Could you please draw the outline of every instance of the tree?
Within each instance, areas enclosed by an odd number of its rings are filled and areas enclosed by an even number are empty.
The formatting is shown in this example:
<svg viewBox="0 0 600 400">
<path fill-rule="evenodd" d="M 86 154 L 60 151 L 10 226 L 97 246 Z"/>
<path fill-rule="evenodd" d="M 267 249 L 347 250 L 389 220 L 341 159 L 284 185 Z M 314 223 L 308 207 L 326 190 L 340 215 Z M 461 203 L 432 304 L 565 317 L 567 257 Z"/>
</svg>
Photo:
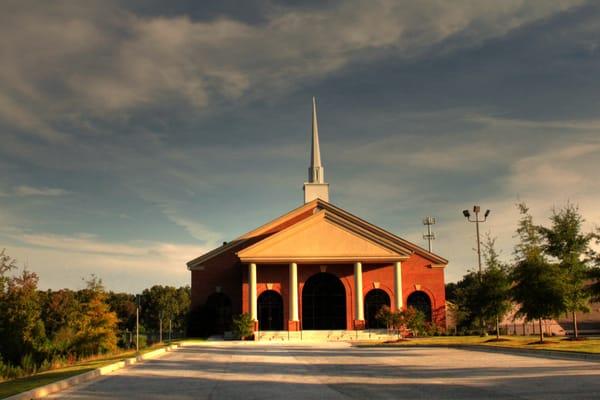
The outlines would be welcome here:
<svg viewBox="0 0 600 400">
<path fill-rule="evenodd" d="M 243 340 L 248 338 L 252 336 L 253 334 L 255 323 L 251 316 L 247 313 L 243 313 L 233 318 L 233 331 L 236 336 Z"/>
<path fill-rule="evenodd" d="M 8 282 L 9 278 L 7 275 L 10 271 L 17 268 L 17 261 L 13 258 L 6 254 L 6 249 L 2 249 L 0 252 L 0 296 L 5 292 L 5 288 Z"/>
<path fill-rule="evenodd" d="M 185 317 L 189 309 L 190 303 L 190 291 L 189 286 L 178 288 L 167 286 L 156 285 L 148 289 L 145 289 L 142 294 L 142 321 L 145 327 L 149 330 L 159 330 L 162 338 L 162 327 L 172 322 L 175 329 L 182 331 L 185 327 Z"/>
<path fill-rule="evenodd" d="M 112 312 L 115 312 L 118 318 L 118 328 L 121 332 L 126 330 L 131 331 L 135 330 L 136 318 L 136 302 L 135 295 L 124 293 L 117 293 L 110 291 L 107 296 L 107 302 Z"/>
<path fill-rule="evenodd" d="M 514 284 L 512 291 L 512 298 L 520 305 L 517 314 L 525 316 L 529 320 L 539 319 L 540 335 L 540 342 L 543 343 L 544 337 L 542 327 L 542 319 L 548 319 L 558 315 L 566 310 L 565 303 L 565 287 L 563 283 L 561 270 L 557 264 L 549 263 L 544 255 L 542 247 L 542 238 L 537 227 L 533 224 L 533 220 L 525 203 L 518 204 L 521 217 L 518 225 L 517 234 L 519 241 L 515 248 L 516 263 L 512 273 Z"/>
<path fill-rule="evenodd" d="M 469 271 L 457 284 L 456 294 L 457 324 L 464 329 L 471 329 L 481 326 L 484 319 L 484 308 L 483 306 L 481 278 L 479 273 L 475 271 Z"/>
<path fill-rule="evenodd" d="M 414 336 L 418 336 L 424 332 L 425 326 L 425 316 L 422 311 L 412 307 L 409 307 L 401 313 L 400 324 L 404 326 L 413 333 Z"/>
<path fill-rule="evenodd" d="M 44 331 L 44 325 L 41 318 L 41 309 L 37 292 L 38 276 L 24 268 L 21 273 L 14 277 L 3 277 L 3 289 L 0 301 L 0 351 L 2 358 L 13 364 L 18 365 L 25 356 L 30 361 L 32 357 L 38 359 L 42 357 L 46 350 L 46 339 Z M 13 268 L 7 268 L 3 273 Z"/>
<path fill-rule="evenodd" d="M 496 239 L 487 235 L 484 244 L 484 250 L 483 254 L 486 267 L 481 277 L 480 293 L 478 297 L 482 304 L 482 316 L 487 321 L 491 320 L 495 322 L 496 338 L 499 339 L 499 322 L 511 308 L 511 301 L 510 292 L 512 283 L 510 279 L 508 265 L 500 261 L 499 254 L 495 248 L 495 243 Z"/>
<path fill-rule="evenodd" d="M 587 278 L 589 279 L 590 283 L 587 289 L 590 295 L 590 301 L 600 302 L 600 253 L 588 247 L 588 252 L 587 256 L 588 260 L 593 266 L 588 271 Z M 600 228 L 597 228 L 593 235 L 592 235 L 596 245 L 600 247 Z"/>
<path fill-rule="evenodd" d="M 111 311 L 108 304 L 106 303 L 107 295 L 102 284 L 101 280 L 93 276 L 86 282 L 87 287 L 79 292 L 80 299 L 82 306 L 82 315 L 79 324 L 79 328 L 77 342 L 77 350 L 79 355 L 90 355 L 115 351 L 117 342 L 116 331 L 118 320 L 115 312 Z"/>
<path fill-rule="evenodd" d="M 588 264 L 585 258 L 593 235 L 581 233 L 584 220 L 576 206 L 569 203 L 564 207 L 558 210 L 554 209 L 550 219 L 553 225 L 549 228 L 538 227 L 544 239 L 543 249 L 546 254 L 557 260 L 564 279 L 565 291 L 565 302 L 566 310 L 572 313 L 574 337 L 578 339 L 578 332 L 576 312 L 589 312 L 590 293 L 586 289 L 589 272 Z"/>
<path fill-rule="evenodd" d="M 39 294 L 43 295 L 42 306 L 42 318 L 44 322 L 46 330 L 46 335 L 51 342 L 53 351 L 64 355 L 72 351 L 77 335 L 77 326 L 82 317 L 81 312 L 81 307 L 74 291 L 66 289 L 55 291 L 49 290 Z"/>
</svg>

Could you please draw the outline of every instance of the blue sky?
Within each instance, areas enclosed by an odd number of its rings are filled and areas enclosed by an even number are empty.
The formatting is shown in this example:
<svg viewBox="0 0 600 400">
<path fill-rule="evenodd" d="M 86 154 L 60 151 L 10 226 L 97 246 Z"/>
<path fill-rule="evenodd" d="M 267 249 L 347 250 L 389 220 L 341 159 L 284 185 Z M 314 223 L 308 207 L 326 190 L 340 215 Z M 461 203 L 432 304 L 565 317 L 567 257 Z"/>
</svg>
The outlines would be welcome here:
<svg viewBox="0 0 600 400">
<path fill-rule="evenodd" d="M 496 237 L 503 256 L 510 260 L 517 214 L 514 203 L 526 200 L 538 222 L 545 222 L 552 208 L 570 201 L 579 205 L 589 230 L 600 223 L 600 185 L 597 175 L 600 165 L 600 6 L 591 1 L 311 1 L 300 4 L 291 1 L 51 2 L 8 1 L 0 20 L 0 247 L 39 273 L 41 288 L 82 287 L 82 278 L 95 273 L 113 290 L 137 291 L 153 284 L 188 284 L 186 261 L 301 204 L 308 163 L 311 97 L 317 96 L 322 155 L 333 203 L 422 246 L 422 216 L 437 216 L 435 251 L 451 261 L 446 271 L 447 281 L 455 281 L 476 264 L 474 227 L 465 221 L 460 211 L 476 203 L 493 211 L 482 230 Z"/>
</svg>

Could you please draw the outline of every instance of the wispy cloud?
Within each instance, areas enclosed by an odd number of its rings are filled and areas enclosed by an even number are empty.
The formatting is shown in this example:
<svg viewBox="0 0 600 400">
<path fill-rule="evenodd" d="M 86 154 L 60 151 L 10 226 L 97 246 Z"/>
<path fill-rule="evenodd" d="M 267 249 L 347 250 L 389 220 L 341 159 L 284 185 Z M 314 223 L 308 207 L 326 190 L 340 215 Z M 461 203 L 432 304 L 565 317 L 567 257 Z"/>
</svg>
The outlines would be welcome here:
<svg viewBox="0 0 600 400">
<path fill-rule="evenodd" d="M 69 192 L 63 189 L 58 188 L 40 187 L 35 187 L 23 185 L 15 188 L 14 193 L 17 196 L 24 196 L 22 197 L 31 196 L 52 197 L 63 196 L 69 194 Z"/>
<path fill-rule="evenodd" d="M 186 262 L 209 250 L 208 247 L 160 242 L 131 241 L 124 243 L 108 242 L 90 234 L 60 235 L 43 233 L 14 235 L 14 231 L 11 235 L 13 242 L 7 248 L 8 253 L 22 262 L 27 261 L 30 268 L 38 273 L 43 287 L 78 287 L 82 285 L 81 279 L 93 274 L 103 279 L 109 289 L 135 292 L 153 284 L 163 284 L 180 285 L 189 284 L 189 273 L 184 266 Z"/>
</svg>

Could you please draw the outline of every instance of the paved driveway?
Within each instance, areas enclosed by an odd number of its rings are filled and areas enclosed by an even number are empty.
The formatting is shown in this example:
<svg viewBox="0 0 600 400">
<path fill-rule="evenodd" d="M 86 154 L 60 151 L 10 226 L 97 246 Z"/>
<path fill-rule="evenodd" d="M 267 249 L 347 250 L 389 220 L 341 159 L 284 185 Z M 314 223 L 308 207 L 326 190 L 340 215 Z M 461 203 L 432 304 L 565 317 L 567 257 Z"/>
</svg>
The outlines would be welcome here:
<svg viewBox="0 0 600 400">
<path fill-rule="evenodd" d="M 428 348 L 360 349 L 340 343 L 311 345 L 270 345 L 250 343 L 208 342 L 203 345 L 185 347 L 162 357 L 130 368 L 118 371 L 109 376 L 55 395 L 54 398 L 80 399 L 100 398 L 179 399 L 369 399 L 600 399 L 600 363 L 557 360 L 452 349 Z"/>
</svg>

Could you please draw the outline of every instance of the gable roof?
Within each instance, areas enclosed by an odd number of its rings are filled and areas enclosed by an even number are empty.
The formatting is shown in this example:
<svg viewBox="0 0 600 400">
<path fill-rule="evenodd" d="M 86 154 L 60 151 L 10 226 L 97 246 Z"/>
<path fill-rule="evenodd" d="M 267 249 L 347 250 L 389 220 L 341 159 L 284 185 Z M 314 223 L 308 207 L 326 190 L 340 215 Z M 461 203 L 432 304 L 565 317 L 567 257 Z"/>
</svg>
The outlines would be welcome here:
<svg viewBox="0 0 600 400">
<path fill-rule="evenodd" d="M 335 220 L 339 225 L 353 226 L 354 230 L 360 230 L 366 239 L 367 235 L 371 240 L 375 240 L 384 247 L 397 248 L 401 255 L 416 253 L 435 264 L 445 265 L 449 262 L 444 258 L 429 252 L 425 249 L 367 222 L 340 208 L 320 199 L 315 199 L 263 225 L 240 236 L 230 242 L 192 260 L 187 263 L 188 269 L 192 270 L 209 260 L 227 251 L 235 251 L 239 254 L 245 248 L 249 247 L 310 217 L 321 210 L 327 211 L 327 218 L 331 221 Z"/>
<path fill-rule="evenodd" d="M 345 220 L 326 210 L 318 210 L 315 214 L 236 253 L 242 262 L 259 262 L 263 263 L 291 261 L 304 262 L 352 262 L 357 261 L 370 262 L 396 261 L 405 260 L 411 255 L 411 251 L 385 240 L 360 227 Z"/>
</svg>

